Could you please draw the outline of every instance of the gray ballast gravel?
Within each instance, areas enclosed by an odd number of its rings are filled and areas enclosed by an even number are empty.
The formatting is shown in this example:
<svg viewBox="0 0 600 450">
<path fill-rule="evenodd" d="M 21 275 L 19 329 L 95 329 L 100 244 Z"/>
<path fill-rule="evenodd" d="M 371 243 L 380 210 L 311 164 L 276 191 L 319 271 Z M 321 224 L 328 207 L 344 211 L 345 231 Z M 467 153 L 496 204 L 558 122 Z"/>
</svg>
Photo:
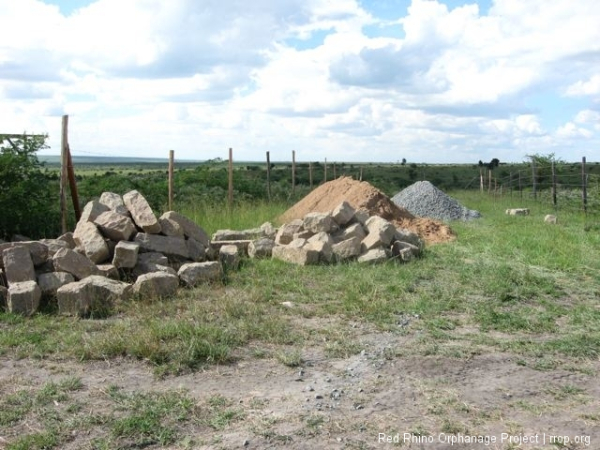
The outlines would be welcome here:
<svg viewBox="0 0 600 450">
<path fill-rule="evenodd" d="M 469 209 L 460 204 L 457 200 L 449 196 L 428 181 L 419 181 L 401 191 L 392 197 L 392 201 L 397 205 L 404 208 L 417 217 L 423 217 L 446 221 L 457 220 L 469 220 L 478 218 L 482 215 L 478 211 Z"/>
</svg>

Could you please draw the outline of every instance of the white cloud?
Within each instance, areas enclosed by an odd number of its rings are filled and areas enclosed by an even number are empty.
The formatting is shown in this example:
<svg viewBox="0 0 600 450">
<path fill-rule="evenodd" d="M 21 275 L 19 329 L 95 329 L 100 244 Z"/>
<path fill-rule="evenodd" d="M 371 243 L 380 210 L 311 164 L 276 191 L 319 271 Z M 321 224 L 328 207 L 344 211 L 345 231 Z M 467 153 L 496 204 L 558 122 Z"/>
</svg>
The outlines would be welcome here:
<svg viewBox="0 0 600 450">
<path fill-rule="evenodd" d="M 588 81 L 578 81 L 569 86 L 566 91 L 566 95 L 571 96 L 579 96 L 600 94 L 600 74 L 596 74 L 591 77 Z"/>
</svg>

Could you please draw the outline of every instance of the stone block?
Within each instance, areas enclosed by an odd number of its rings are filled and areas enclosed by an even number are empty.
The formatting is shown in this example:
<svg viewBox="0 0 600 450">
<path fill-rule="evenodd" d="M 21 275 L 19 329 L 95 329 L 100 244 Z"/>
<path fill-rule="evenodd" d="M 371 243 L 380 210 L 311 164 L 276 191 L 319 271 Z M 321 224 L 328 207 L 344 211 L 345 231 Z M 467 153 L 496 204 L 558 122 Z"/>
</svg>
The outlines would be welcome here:
<svg viewBox="0 0 600 450">
<path fill-rule="evenodd" d="M 146 233 L 153 234 L 157 234 L 161 232 L 161 227 L 156 216 L 147 201 L 143 196 L 143 195 L 136 190 L 133 190 L 123 195 L 123 202 L 130 213 L 134 223 Z"/>
<path fill-rule="evenodd" d="M 240 255 L 238 247 L 233 245 L 225 245 L 220 248 L 219 253 L 219 260 L 222 265 L 224 270 L 238 270 L 240 263 Z"/>
<path fill-rule="evenodd" d="M 319 252 L 312 249 L 294 247 L 284 246 L 275 246 L 272 250 L 272 258 L 299 265 L 304 265 L 317 264 L 319 260 Z"/>
<path fill-rule="evenodd" d="M 57 238 L 59 240 L 61 240 L 67 243 L 70 249 L 74 249 L 77 245 L 74 240 L 73 236 L 73 232 L 67 232 Z"/>
<path fill-rule="evenodd" d="M 397 241 L 406 242 L 418 247 L 422 252 L 425 247 L 425 242 L 415 233 L 409 230 L 403 229 L 396 229 L 394 236 L 393 241 Z"/>
<path fill-rule="evenodd" d="M 130 284 L 110 279 L 97 275 L 92 275 L 80 281 L 64 285 L 57 290 L 57 295 L 59 314 L 86 317 L 90 315 L 106 316 L 113 307 L 115 302 L 129 298 L 132 292 L 132 287 Z"/>
<path fill-rule="evenodd" d="M 557 224 L 557 216 L 555 215 L 546 215 L 544 219 L 545 224 L 546 223 L 553 224 Z"/>
<path fill-rule="evenodd" d="M 133 286 L 133 293 L 143 298 L 166 297 L 174 295 L 177 291 L 179 284 L 179 279 L 177 275 L 173 273 L 161 272 L 151 272 L 139 276 Z"/>
<path fill-rule="evenodd" d="M 306 240 L 313 236 L 315 234 L 311 231 L 307 230 L 302 230 L 297 233 L 294 233 L 293 238 L 293 240 L 298 239 L 304 239 Z"/>
<path fill-rule="evenodd" d="M 368 251 L 359 257 L 358 260 L 359 263 L 366 263 L 375 264 L 384 262 L 389 260 L 389 256 L 385 249 L 381 248 L 375 248 Z"/>
<path fill-rule="evenodd" d="M 359 223 L 364 226 L 370 217 L 369 211 L 362 209 L 355 211 L 354 217 L 353 217 L 352 221 L 356 223 Z"/>
<path fill-rule="evenodd" d="M 214 261 L 208 261 L 210 262 L 190 263 L 185 264 L 178 270 L 178 275 L 181 281 L 186 285 L 191 287 L 202 283 L 219 281 L 222 280 L 223 270 L 220 262 Z"/>
<path fill-rule="evenodd" d="M 189 259 L 189 251 L 185 239 L 181 237 L 166 236 L 144 233 L 138 233 L 133 240 L 140 245 L 140 251 L 145 252 L 158 252 L 170 257 L 180 257 L 185 259 Z"/>
<path fill-rule="evenodd" d="M 109 258 L 109 249 L 105 240 L 95 224 L 93 222 L 83 221 L 80 220 L 77 225 L 73 235 L 75 241 L 78 247 L 82 248 L 86 257 L 95 263 L 101 263 L 105 261 Z"/>
<path fill-rule="evenodd" d="M 23 247 L 27 248 L 30 254 L 33 263 L 35 267 L 42 265 L 47 261 L 48 257 L 48 250 L 47 246 L 42 243 L 38 241 L 20 241 L 18 242 L 11 242 L 0 244 L 0 268 L 4 268 L 2 256 L 2 253 L 5 249 L 15 247 Z"/>
<path fill-rule="evenodd" d="M 187 218 L 180 214 L 173 211 L 170 211 L 165 213 L 161 216 L 178 223 L 183 230 L 185 237 L 194 239 L 202 244 L 206 249 L 210 243 L 209 238 L 205 231 L 198 225 L 191 220 Z"/>
<path fill-rule="evenodd" d="M 421 250 L 417 247 L 409 243 L 400 241 L 395 241 L 391 247 L 392 258 L 393 257 L 403 262 L 408 262 L 419 256 L 421 254 Z"/>
<path fill-rule="evenodd" d="M 104 236 L 114 241 L 128 241 L 137 231 L 133 221 L 128 216 L 120 214 L 111 210 L 100 214 L 93 222 L 99 229 Z"/>
<path fill-rule="evenodd" d="M 313 250 L 318 252 L 318 257 L 319 261 L 327 264 L 333 262 L 333 256 L 332 243 L 322 240 L 317 240 L 311 241 L 309 240 L 304 248 L 308 250 Z"/>
<path fill-rule="evenodd" d="M 395 226 L 390 222 L 378 216 L 372 216 L 365 222 L 365 226 L 367 229 L 369 234 L 378 233 L 379 237 L 384 245 L 388 245 L 391 243 L 396 232 Z"/>
<path fill-rule="evenodd" d="M 303 221 L 300 219 L 296 219 L 287 224 L 282 225 L 278 230 L 275 237 L 275 243 L 279 245 L 286 245 L 290 243 L 294 239 L 294 235 L 303 229 Z"/>
<path fill-rule="evenodd" d="M 92 222 L 102 213 L 110 210 L 109 207 L 101 203 L 97 200 L 92 200 L 85 205 L 82 212 L 78 223 L 85 222 Z"/>
<path fill-rule="evenodd" d="M 262 238 L 257 240 L 251 241 L 248 246 L 248 255 L 252 258 L 272 258 L 272 250 L 276 245 L 273 239 L 266 238 Z"/>
<path fill-rule="evenodd" d="M 30 281 L 35 281 L 36 277 L 34 265 L 29 250 L 23 246 L 15 246 L 7 248 L 2 251 L 2 257 L 4 269 L 8 284 L 10 286 L 15 283 Z"/>
<path fill-rule="evenodd" d="M 303 238 L 297 238 L 293 240 L 288 244 L 287 243 L 287 247 L 294 248 L 302 248 L 307 242 L 307 240 Z"/>
<path fill-rule="evenodd" d="M 185 236 L 184 231 L 181 225 L 164 214 L 158 219 L 161 226 L 162 234 L 168 236 L 183 237 Z"/>
<path fill-rule="evenodd" d="M 357 237 L 353 237 L 340 242 L 333 245 L 332 249 L 335 261 L 339 262 L 351 259 L 357 257 L 361 254 L 361 241 Z"/>
<path fill-rule="evenodd" d="M 348 202 L 344 201 L 336 207 L 332 212 L 332 217 L 335 222 L 341 227 L 345 225 L 351 221 L 355 214 L 355 210 Z"/>
<path fill-rule="evenodd" d="M 203 262 L 206 258 L 206 249 L 203 244 L 199 242 L 192 238 L 188 238 L 186 241 L 186 245 L 188 250 L 189 255 L 189 259 L 195 262 Z"/>
<path fill-rule="evenodd" d="M 80 254 L 73 250 L 65 249 L 59 249 L 52 258 L 55 270 L 69 273 L 73 275 L 77 281 L 93 275 L 97 275 L 99 273 L 95 264 L 83 255 Z"/>
<path fill-rule="evenodd" d="M 75 247 L 71 247 L 68 242 L 60 239 L 40 239 L 39 242 L 46 246 L 48 250 L 48 257 L 52 257 L 59 249 L 64 248 L 70 249 Z"/>
<path fill-rule="evenodd" d="M 330 213 L 323 213 L 313 212 L 306 215 L 303 220 L 303 229 L 310 231 L 313 233 L 325 232 L 328 233 L 338 228 L 337 227 Z"/>
<path fill-rule="evenodd" d="M 12 313 L 24 315 L 28 316 L 34 314 L 39 308 L 42 293 L 38 284 L 34 281 L 24 281 L 11 284 L 8 289 L 7 304 L 7 310 Z"/>
<path fill-rule="evenodd" d="M 0 312 L 7 310 L 7 304 L 8 290 L 5 286 L 1 285 L 0 286 Z"/>
<path fill-rule="evenodd" d="M 527 208 L 518 208 L 514 209 L 508 209 L 505 211 L 507 215 L 520 216 L 530 215 L 530 210 Z"/>
<path fill-rule="evenodd" d="M 139 244 L 134 242 L 121 241 L 116 244 L 113 258 L 112 263 L 116 268 L 134 268 L 137 263 L 137 260 L 140 247 Z"/>
<path fill-rule="evenodd" d="M 364 229 L 363 225 L 359 223 L 354 223 L 341 230 L 335 236 L 335 240 L 339 242 L 354 237 L 358 237 L 361 241 L 365 238 L 367 234 Z"/>
<path fill-rule="evenodd" d="M 49 273 L 39 274 L 37 281 L 43 295 L 48 296 L 52 296 L 56 295 L 57 290 L 62 286 L 75 281 L 74 277 L 70 274 L 65 272 L 53 272 Z"/>
<path fill-rule="evenodd" d="M 107 278 L 108 278 L 115 280 L 119 280 L 119 272 L 117 268 L 112 264 L 99 264 L 101 265 L 97 265 L 98 274 Z"/>
<path fill-rule="evenodd" d="M 129 216 L 130 213 L 124 204 L 123 198 L 118 194 L 110 192 L 103 192 L 99 200 L 99 203 L 104 205 L 112 211 L 125 216 Z"/>
</svg>

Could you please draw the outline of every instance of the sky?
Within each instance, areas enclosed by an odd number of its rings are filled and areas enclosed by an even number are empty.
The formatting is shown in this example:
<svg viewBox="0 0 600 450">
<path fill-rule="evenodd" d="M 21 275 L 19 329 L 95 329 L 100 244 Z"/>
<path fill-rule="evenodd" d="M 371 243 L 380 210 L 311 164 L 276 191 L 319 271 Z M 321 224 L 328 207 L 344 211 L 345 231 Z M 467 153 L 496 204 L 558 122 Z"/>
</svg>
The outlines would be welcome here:
<svg viewBox="0 0 600 450">
<path fill-rule="evenodd" d="M 69 115 L 69 144 L 73 155 L 86 155 L 166 158 L 172 148 L 176 159 L 201 160 L 227 157 L 229 147 L 237 161 L 263 161 L 268 150 L 272 161 L 290 161 L 294 149 L 297 161 L 393 162 L 472 163 L 498 158 L 502 162 L 521 162 L 530 154 L 552 154 L 566 161 L 600 161 L 600 1 L 589 0 L 47 0 L 0 0 L 0 133 L 47 133 L 50 147 L 39 154 L 60 154 L 61 116 Z"/>
</svg>

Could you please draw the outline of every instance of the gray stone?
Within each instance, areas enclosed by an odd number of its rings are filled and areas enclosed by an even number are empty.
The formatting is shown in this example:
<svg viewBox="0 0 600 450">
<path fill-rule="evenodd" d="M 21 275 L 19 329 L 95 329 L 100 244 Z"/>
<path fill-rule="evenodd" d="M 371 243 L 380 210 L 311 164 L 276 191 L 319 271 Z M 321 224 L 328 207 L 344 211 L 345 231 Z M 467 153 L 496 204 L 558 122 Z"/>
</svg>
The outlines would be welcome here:
<svg viewBox="0 0 600 450">
<path fill-rule="evenodd" d="M 370 216 L 369 212 L 363 209 L 362 209 L 355 211 L 354 217 L 352 220 L 357 223 L 359 223 L 364 226 L 370 217 Z"/>
<path fill-rule="evenodd" d="M 275 246 L 272 250 L 272 258 L 299 265 L 304 265 L 317 264 L 319 260 L 319 252 L 312 249 L 294 247 L 284 246 Z"/>
<path fill-rule="evenodd" d="M 148 252 L 144 253 L 140 253 L 138 256 L 138 263 L 152 263 L 167 266 L 168 264 L 168 258 L 161 253 L 157 252 Z"/>
<path fill-rule="evenodd" d="M 179 224 L 184 231 L 184 235 L 188 238 L 192 238 L 201 243 L 205 248 L 209 246 L 210 243 L 209 238 L 205 231 L 199 226 L 191 220 L 187 218 L 180 214 L 173 211 L 170 211 L 163 214 L 163 216 Z"/>
<path fill-rule="evenodd" d="M 126 207 L 131 214 L 134 223 L 146 233 L 153 234 L 157 234 L 161 232 L 161 227 L 158 220 L 147 201 L 143 196 L 143 195 L 136 190 L 133 190 L 123 195 L 123 200 Z"/>
<path fill-rule="evenodd" d="M 327 243 L 331 246 L 335 243 L 333 239 L 328 233 L 324 232 L 320 232 L 316 234 L 307 239 L 308 244 L 309 243 L 318 242 L 323 242 Z"/>
<path fill-rule="evenodd" d="M 93 275 L 97 275 L 99 273 L 95 264 L 83 255 L 80 254 L 73 250 L 65 249 L 59 249 L 52 258 L 55 270 L 66 272 L 72 274 L 77 281 Z"/>
<path fill-rule="evenodd" d="M 168 297 L 174 295 L 177 291 L 179 284 L 179 279 L 176 274 L 164 272 L 151 272 L 139 276 L 133 286 L 133 291 L 137 296 L 148 298 L 161 297 Z"/>
<path fill-rule="evenodd" d="M 181 257 L 185 259 L 189 258 L 189 251 L 184 238 L 171 236 L 166 236 L 144 233 L 139 233 L 134 237 L 134 242 L 139 243 L 141 252 L 158 252 L 170 257 Z"/>
<path fill-rule="evenodd" d="M 33 263 L 36 267 L 41 265 L 45 263 L 48 258 L 48 250 L 47 246 L 42 243 L 38 241 L 21 241 L 17 242 L 12 242 L 0 244 L 0 268 L 4 268 L 3 261 L 1 256 L 3 251 L 8 248 L 17 247 L 23 247 L 27 248 L 30 254 Z"/>
<path fill-rule="evenodd" d="M 416 246 L 412 244 L 405 242 L 399 241 L 395 241 L 391 247 L 391 252 L 393 257 L 398 259 L 404 262 L 408 262 L 419 256 L 421 254 L 421 250 Z"/>
<path fill-rule="evenodd" d="M 543 222 L 553 224 L 557 224 L 557 217 L 554 215 L 546 215 Z"/>
<path fill-rule="evenodd" d="M 6 248 L 2 252 L 2 257 L 5 274 L 9 285 L 10 286 L 15 283 L 30 281 L 35 281 L 36 277 L 33 263 L 30 252 L 26 247 L 20 246 Z"/>
<path fill-rule="evenodd" d="M 417 247 L 422 251 L 425 247 L 424 241 L 415 233 L 409 230 L 403 229 L 397 229 L 393 239 L 393 241 L 400 241 L 409 243 Z"/>
<path fill-rule="evenodd" d="M 309 240 L 304 248 L 308 250 L 313 250 L 318 252 L 318 258 L 320 262 L 327 263 L 331 263 L 333 260 L 333 256 L 332 243 L 328 241 L 321 240 L 317 240 L 311 241 Z"/>
<path fill-rule="evenodd" d="M 96 200 L 91 200 L 93 201 L 88 202 L 84 207 L 78 223 L 85 222 L 92 222 L 102 213 L 110 210 L 110 208 Z"/>
<path fill-rule="evenodd" d="M 67 241 L 59 239 L 40 239 L 39 242 L 46 246 L 48 250 L 48 256 L 51 258 L 59 249 L 64 248 L 70 249 L 75 247 L 71 247 Z"/>
<path fill-rule="evenodd" d="M 177 275 L 177 271 L 168 265 L 168 261 L 162 262 L 154 262 L 151 260 L 143 260 L 142 257 L 147 254 L 143 253 L 138 256 L 138 262 L 132 271 L 133 276 L 138 277 L 141 275 L 148 273 L 159 272 L 168 273 L 173 275 Z"/>
<path fill-rule="evenodd" d="M 137 231 L 134 224 L 130 218 L 122 214 L 120 214 L 114 211 L 106 211 L 98 216 L 93 222 L 93 223 L 97 225 L 102 234 L 113 241 L 129 241 L 133 235 Z"/>
<path fill-rule="evenodd" d="M 303 238 L 297 238 L 293 240 L 287 245 L 287 247 L 294 248 L 302 248 L 307 242 L 307 240 Z"/>
<path fill-rule="evenodd" d="M 98 314 L 102 316 L 106 315 L 112 308 L 115 302 L 129 298 L 133 289 L 130 284 L 110 279 L 97 275 L 92 275 L 80 281 L 64 285 L 57 290 L 57 295 L 59 314 L 64 315 L 71 315 L 85 317 L 91 315 Z"/>
<path fill-rule="evenodd" d="M 272 257 L 272 250 L 276 245 L 273 239 L 266 238 L 262 238 L 257 240 L 251 241 L 248 246 L 248 255 L 252 258 L 268 258 Z"/>
<path fill-rule="evenodd" d="M 38 284 L 34 281 L 22 281 L 10 285 L 8 289 L 7 306 L 7 310 L 12 313 L 24 315 L 28 316 L 34 314 L 39 308 L 42 293 Z"/>
<path fill-rule="evenodd" d="M 314 233 L 325 232 L 329 233 L 336 228 L 335 223 L 332 218 L 331 214 L 327 213 L 323 213 L 313 212 L 306 215 L 303 220 L 303 228 L 310 231 Z"/>
<path fill-rule="evenodd" d="M 223 270 L 220 262 L 214 261 L 208 261 L 210 262 L 190 263 L 185 264 L 178 270 L 178 275 L 181 281 L 186 285 L 191 287 L 202 283 L 218 281 L 222 279 L 223 274 Z"/>
<path fill-rule="evenodd" d="M 7 309 L 7 304 L 8 290 L 5 286 L 1 285 L 0 286 L 0 311 L 3 311 Z"/>
<path fill-rule="evenodd" d="M 240 263 L 240 256 L 238 247 L 231 245 L 225 245 L 220 248 L 219 253 L 219 260 L 222 265 L 224 270 L 238 270 Z"/>
<path fill-rule="evenodd" d="M 110 210 L 122 215 L 129 216 L 129 211 L 125 206 L 122 197 L 118 194 L 110 192 L 103 192 L 98 202 L 108 207 Z"/>
<path fill-rule="evenodd" d="M 277 230 L 270 222 L 264 222 L 260 227 L 260 228 L 262 232 L 262 236 L 274 240 L 275 236 L 276 236 Z"/>
<path fill-rule="evenodd" d="M 509 215 L 521 216 L 528 215 L 530 214 L 530 210 L 527 208 L 518 208 L 514 209 L 508 209 L 506 210 L 506 214 Z"/>
<path fill-rule="evenodd" d="M 162 234 L 168 236 L 183 237 L 185 236 L 184 231 L 181 225 L 164 214 L 158 219 L 161 226 Z"/>
<path fill-rule="evenodd" d="M 301 219 L 297 219 L 287 224 L 282 225 L 278 230 L 275 239 L 276 244 L 281 245 L 286 245 L 290 243 L 293 239 L 294 234 L 298 233 L 302 229 L 303 225 L 303 221 Z"/>
<path fill-rule="evenodd" d="M 186 239 L 186 244 L 188 251 L 189 255 L 189 259 L 195 262 L 203 262 L 206 258 L 206 249 L 203 244 L 199 242 L 192 238 Z"/>
<path fill-rule="evenodd" d="M 367 234 L 364 229 L 363 225 L 359 223 L 353 223 L 340 232 L 335 235 L 335 238 L 338 242 L 355 237 L 359 238 L 361 241 L 365 238 Z"/>
<path fill-rule="evenodd" d="M 338 262 L 344 261 L 352 258 L 357 257 L 361 254 L 361 241 L 356 237 L 352 237 L 341 242 L 334 244 L 332 248 L 334 259 Z"/>
<path fill-rule="evenodd" d="M 376 248 L 368 251 L 364 254 L 359 257 L 358 260 L 359 263 L 368 263 L 375 264 L 384 262 L 388 260 L 389 256 L 385 249 L 381 248 Z"/>
<path fill-rule="evenodd" d="M 56 295 L 57 290 L 62 286 L 75 281 L 74 277 L 70 274 L 65 272 L 54 272 L 50 273 L 39 274 L 37 281 L 43 295 L 50 296 Z"/>
<path fill-rule="evenodd" d="M 356 211 L 348 202 L 344 201 L 334 209 L 331 214 L 333 219 L 339 226 L 343 226 L 350 222 L 354 216 Z"/>
<path fill-rule="evenodd" d="M 313 236 L 316 234 L 311 231 L 307 230 L 302 230 L 293 234 L 293 240 L 300 239 L 304 239 L 306 240 Z"/>
<path fill-rule="evenodd" d="M 388 245 L 383 238 L 381 233 L 377 232 L 370 232 L 361 242 L 361 253 L 365 253 L 372 249 L 383 247 Z"/>
<path fill-rule="evenodd" d="M 372 216 L 366 221 L 365 225 L 367 229 L 369 234 L 377 233 L 379 238 L 384 245 L 389 245 L 392 241 L 396 232 L 395 226 L 390 222 L 378 216 Z"/>
<path fill-rule="evenodd" d="M 85 221 L 79 221 L 74 232 L 73 236 L 77 246 L 82 248 L 86 257 L 95 263 L 101 263 L 105 261 L 109 258 L 109 249 L 104 238 L 94 223 Z"/>
<path fill-rule="evenodd" d="M 119 272 L 117 268 L 112 264 L 99 264 L 101 265 L 97 265 L 98 274 L 107 278 L 109 278 L 115 280 L 119 280 Z"/>
<path fill-rule="evenodd" d="M 70 249 L 74 249 L 77 245 L 74 240 L 73 236 L 73 232 L 67 232 L 57 238 L 59 240 L 61 240 L 67 243 Z"/>
<path fill-rule="evenodd" d="M 121 241 L 116 244 L 113 260 L 112 259 L 112 264 L 117 268 L 134 268 L 137 263 L 137 260 L 140 247 L 139 244 L 134 242 Z"/>
<path fill-rule="evenodd" d="M 213 260 L 218 258 L 218 253 L 221 247 L 225 245 L 235 245 L 239 250 L 241 255 L 246 255 L 248 252 L 248 248 L 252 240 L 235 240 L 233 241 L 211 241 L 209 249 L 207 249 L 207 259 L 213 259 Z M 213 254 L 209 256 L 209 251 Z"/>
</svg>

